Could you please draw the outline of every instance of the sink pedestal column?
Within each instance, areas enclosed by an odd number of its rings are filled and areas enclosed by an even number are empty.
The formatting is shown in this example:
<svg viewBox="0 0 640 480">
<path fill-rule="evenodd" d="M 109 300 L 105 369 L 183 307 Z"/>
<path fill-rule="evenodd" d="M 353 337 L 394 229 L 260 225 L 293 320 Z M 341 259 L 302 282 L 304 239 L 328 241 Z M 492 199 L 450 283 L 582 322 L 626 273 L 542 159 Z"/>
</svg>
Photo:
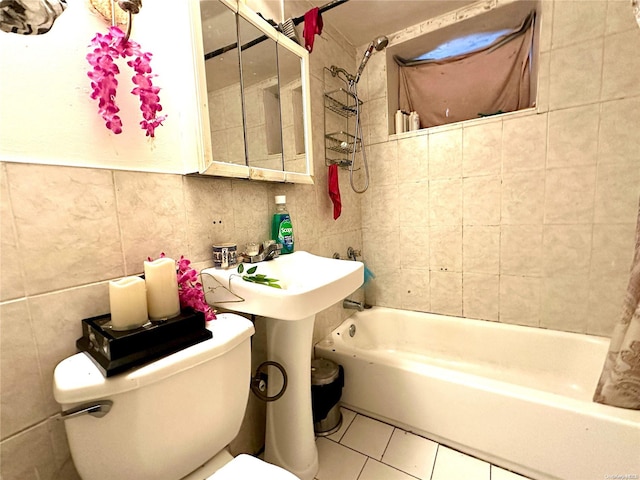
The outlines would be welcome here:
<svg viewBox="0 0 640 480">
<path fill-rule="evenodd" d="M 278 362 L 285 368 L 288 378 L 287 390 L 280 399 L 267 403 L 265 454 L 265 461 L 282 467 L 298 476 L 302 480 L 312 480 L 318 470 L 318 454 L 315 442 L 311 401 L 311 352 L 315 315 L 300 320 L 289 321 L 266 317 L 267 339 L 267 360 Z M 282 378 L 277 369 L 270 367 L 269 371 L 268 392 L 269 397 L 275 395 L 281 390 Z"/>
</svg>

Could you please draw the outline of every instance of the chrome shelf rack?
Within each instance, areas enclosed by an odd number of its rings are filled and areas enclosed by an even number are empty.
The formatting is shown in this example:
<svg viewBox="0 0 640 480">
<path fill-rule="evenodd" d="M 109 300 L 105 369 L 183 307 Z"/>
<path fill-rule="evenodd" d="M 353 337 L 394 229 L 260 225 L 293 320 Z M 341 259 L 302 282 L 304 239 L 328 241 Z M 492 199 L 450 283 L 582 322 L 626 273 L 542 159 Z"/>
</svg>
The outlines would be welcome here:
<svg viewBox="0 0 640 480">
<path fill-rule="evenodd" d="M 346 118 L 356 115 L 356 108 L 362 105 L 362 101 L 358 99 L 351 93 L 340 87 L 339 89 L 324 93 L 325 108 Z"/>
</svg>

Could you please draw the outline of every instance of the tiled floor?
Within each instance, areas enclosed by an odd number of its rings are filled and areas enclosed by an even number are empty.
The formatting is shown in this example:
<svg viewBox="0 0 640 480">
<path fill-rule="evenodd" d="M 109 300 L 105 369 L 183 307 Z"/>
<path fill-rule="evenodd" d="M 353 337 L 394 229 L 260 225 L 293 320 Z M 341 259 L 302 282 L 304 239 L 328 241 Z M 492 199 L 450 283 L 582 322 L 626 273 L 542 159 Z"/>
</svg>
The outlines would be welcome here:
<svg viewBox="0 0 640 480">
<path fill-rule="evenodd" d="M 316 441 L 319 454 L 319 469 L 316 480 L 481 480 L 526 480 L 526 478 L 457 451 L 427 439 L 346 409 L 342 407 L 343 423 L 339 431 L 327 437 L 318 437 Z"/>
</svg>

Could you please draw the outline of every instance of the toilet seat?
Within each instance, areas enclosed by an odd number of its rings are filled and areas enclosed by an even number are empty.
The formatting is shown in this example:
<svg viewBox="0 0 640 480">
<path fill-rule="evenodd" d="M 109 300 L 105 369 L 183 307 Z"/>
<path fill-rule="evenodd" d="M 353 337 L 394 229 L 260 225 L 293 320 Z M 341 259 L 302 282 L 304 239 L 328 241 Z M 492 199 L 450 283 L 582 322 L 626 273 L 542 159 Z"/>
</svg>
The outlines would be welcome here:
<svg viewBox="0 0 640 480">
<path fill-rule="evenodd" d="M 229 480 L 248 479 L 271 480 L 299 480 L 298 477 L 280 467 L 270 464 L 252 456 L 245 454 L 240 454 L 207 479 L 208 480 Z"/>
</svg>

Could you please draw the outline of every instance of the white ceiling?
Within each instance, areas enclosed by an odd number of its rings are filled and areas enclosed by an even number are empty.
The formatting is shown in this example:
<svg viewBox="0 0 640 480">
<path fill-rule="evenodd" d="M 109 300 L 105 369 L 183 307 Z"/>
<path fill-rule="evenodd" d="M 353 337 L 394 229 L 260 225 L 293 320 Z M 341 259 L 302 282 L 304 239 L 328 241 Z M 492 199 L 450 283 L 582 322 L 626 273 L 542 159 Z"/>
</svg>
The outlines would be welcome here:
<svg viewBox="0 0 640 480">
<path fill-rule="evenodd" d="M 460 8 L 473 2 L 473 0 L 350 0 L 345 3 L 334 8 L 322 14 L 324 25 L 329 25 L 340 32 L 353 46 L 357 47 L 367 44 L 376 37 L 382 35 L 389 35 L 426 20 Z M 313 7 L 320 7 L 330 2 L 330 0 L 284 0 L 286 18 L 294 18 L 300 16 Z"/>
</svg>

